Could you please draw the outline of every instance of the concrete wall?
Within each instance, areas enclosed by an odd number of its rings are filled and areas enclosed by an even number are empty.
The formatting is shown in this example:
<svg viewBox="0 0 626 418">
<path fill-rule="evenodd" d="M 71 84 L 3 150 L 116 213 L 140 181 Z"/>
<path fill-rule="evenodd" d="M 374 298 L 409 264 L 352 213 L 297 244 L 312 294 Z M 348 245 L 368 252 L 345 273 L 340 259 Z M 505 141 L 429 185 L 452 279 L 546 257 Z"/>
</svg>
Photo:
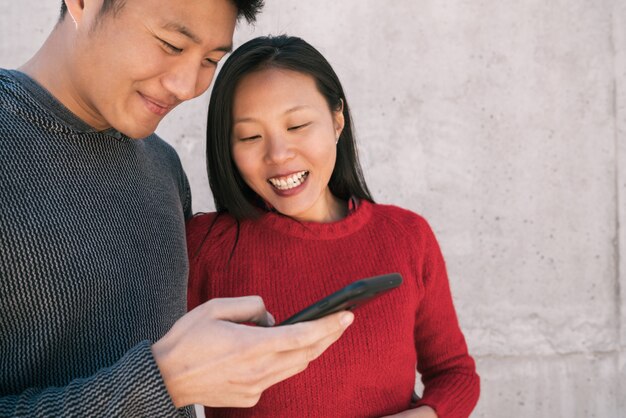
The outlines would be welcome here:
<svg viewBox="0 0 626 418">
<path fill-rule="evenodd" d="M 242 24 L 236 36 L 237 45 L 256 35 L 286 33 L 304 37 L 325 54 L 343 80 L 352 109 L 367 179 L 377 201 L 398 204 L 426 215 L 438 235 L 447 261 L 459 318 L 482 377 L 482 395 L 474 417 L 626 417 L 626 233 L 626 203 L 626 4 L 623 0 L 513 1 L 438 0 L 379 2 L 371 0 L 309 1 L 270 0 L 254 29 Z M 32 54 L 56 20 L 57 1 L 26 0 L 0 3 L 0 67 L 16 67 Z M 179 107 L 158 130 L 179 152 L 192 183 L 196 212 L 213 208 L 203 165 L 203 134 L 207 96 Z"/>
</svg>

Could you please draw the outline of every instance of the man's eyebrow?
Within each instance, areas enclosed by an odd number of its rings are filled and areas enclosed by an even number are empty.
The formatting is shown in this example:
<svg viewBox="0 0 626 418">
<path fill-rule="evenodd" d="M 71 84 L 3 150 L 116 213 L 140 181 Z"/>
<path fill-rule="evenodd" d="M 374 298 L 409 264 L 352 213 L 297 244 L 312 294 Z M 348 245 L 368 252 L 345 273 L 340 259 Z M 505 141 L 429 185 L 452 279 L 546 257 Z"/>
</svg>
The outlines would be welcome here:
<svg viewBox="0 0 626 418">
<path fill-rule="evenodd" d="M 180 33 L 185 36 L 192 40 L 195 44 L 201 44 L 202 40 L 187 27 L 181 23 L 170 21 L 162 25 L 162 28 L 169 31 L 174 31 Z M 215 50 L 224 52 L 228 53 L 232 52 L 232 45 L 218 46 Z"/>
</svg>

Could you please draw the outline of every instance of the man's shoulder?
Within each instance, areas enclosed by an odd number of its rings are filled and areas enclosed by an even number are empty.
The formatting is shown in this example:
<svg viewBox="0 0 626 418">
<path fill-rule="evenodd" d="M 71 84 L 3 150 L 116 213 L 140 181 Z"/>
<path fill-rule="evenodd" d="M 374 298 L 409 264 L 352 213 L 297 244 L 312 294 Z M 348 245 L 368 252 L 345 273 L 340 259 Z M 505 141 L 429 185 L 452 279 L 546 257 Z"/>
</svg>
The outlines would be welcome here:
<svg viewBox="0 0 626 418">
<path fill-rule="evenodd" d="M 0 100 L 4 103 L 11 100 L 15 101 L 18 97 L 17 93 L 20 87 L 19 83 L 10 70 L 0 68 Z M 6 108 L 3 105 L 2 108 Z"/>
<path fill-rule="evenodd" d="M 183 202 L 185 213 L 185 217 L 188 218 L 192 215 L 191 208 L 191 193 L 189 183 L 181 161 L 174 147 L 154 133 L 142 140 L 141 140 L 145 147 L 146 151 L 143 155 L 147 156 L 149 165 L 156 175 L 157 171 L 161 175 L 168 172 L 177 181 L 180 192 L 181 200 Z"/>
<path fill-rule="evenodd" d="M 27 77 L 15 70 L 11 70 L 0 68 L 0 117 L 4 126 L 8 125 L 26 123 L 32 124 L 35 121 L 41 121 L 43 118 L 40 113 L 41 108 L 40 103 L 29 91 L 24 84 L 24 80 L 20 77 Z"/>
<path fill-rule="evenodd" d="M 10 83 L 15 83 L 15 80 L 11 73 L 11 70 L 0 68 L 0 85 L 4 86 L 5 84 Z"/>
<path fill-rule="evenodd" d="M 150 147 L 161 151 L 169 154 L 173 154 L 177 155 L 175 148 L 171 144 L 155 133 L 154 133 L 143 139 L 145 141 L 146 145 Z"/>
<path fill-rule="evenodd" d="M 37 104 L 29 95 L 15 76 L 13 71 L 0 68 L 0 138 L 5 140 L 7 136 L 14 137 L 17 132 L 21 132 L 25 129 L 29 129 L 34 125 L 34 121 L 38 121 L 42 120 L 37 113 Z"/>
<path fill-rule="evenodd" d="M 25 90 L 20 79 L 20 73 L 16 70 L 0 68 L 0 94 L 3 98 L 8 96 L 15 97 L 25 94 Z"/>
<path fill-rule="evenodd" d="M 142 140 L 144 143 L 146 148 L 149 149 L 156 159 L 167 161 L 168 163 L 176 166 L 180 166 L 181 164 L 179 156 L 176 150 L 173 145 L 166 141 L 155 133 L 154 133 L 147 137 Z"/>
</svg>

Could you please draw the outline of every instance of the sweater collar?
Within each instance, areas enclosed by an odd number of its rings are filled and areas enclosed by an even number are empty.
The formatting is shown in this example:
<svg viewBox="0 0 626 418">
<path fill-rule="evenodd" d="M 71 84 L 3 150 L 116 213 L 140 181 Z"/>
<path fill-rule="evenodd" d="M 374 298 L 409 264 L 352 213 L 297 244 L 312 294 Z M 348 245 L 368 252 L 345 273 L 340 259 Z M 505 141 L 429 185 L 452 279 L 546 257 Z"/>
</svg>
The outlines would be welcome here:
<svg viewBox="0 0 626 418">
<path fill-rule="evenodd" d="M 103 131 L 99 131 L 86 123 L 72 112 L 58 100 L 46 89 L 36 81 L 26 74 L 18 70 L 6 70 L 12 78 L 34 98 L 38 103 L 55 117 L 59 121 L 72 130 L 82 133 L 92 133 L 99 132 L 115 138 L 119 140 L 127 138 L 124 134 L 112 128 L 107 129 Z"/>
<path fill-rule="evenodd" d="M 283 234 L 303 239 L 318 240 L 331 240 L 344 237 L 352 234 L 356 232 L 366 225 L 370 218 L 373 204 L 365 199 L 360 201 L 350 202 L 348 215 L 344 218 L 338 221 L 329 223 L 307 222 L 302 222 L 275 212 L 266 212 L 258 221 L 262 227 L 272 229 Z"/>
</svg>

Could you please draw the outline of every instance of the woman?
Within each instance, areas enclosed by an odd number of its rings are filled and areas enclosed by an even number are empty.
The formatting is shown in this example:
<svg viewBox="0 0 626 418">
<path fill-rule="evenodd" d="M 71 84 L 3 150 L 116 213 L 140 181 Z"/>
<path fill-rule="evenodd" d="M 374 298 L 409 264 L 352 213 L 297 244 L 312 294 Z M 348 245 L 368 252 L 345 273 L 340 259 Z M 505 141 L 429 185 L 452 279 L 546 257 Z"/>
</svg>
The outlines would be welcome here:
<svg viewBox="0 0 626 418">
<path fill-rule="evenodd" d="M 190 262 L 189 309 L 211 298 L 259 294 L 278 323 L 317 300 L 355 280 L 399 271 L 405 280 L 400 287 L 358 309 L 352 328 L 333 346 L 302 373 L 265 391 L 258 404 L 250 409 L 206 409 L 207 417 L 383 417 L 468 417 L 479 395 L 479 380 L 458 323 L 451 298 L 444 262 L 435 238 L 426 221 L 418 215 L 394 206 L 375 204 L 363 179 L 354 141 L 348 104 L 337 76 L 322 55 L 299 37 L 259 37 L 241 46 L 229 57 L 216 80 L 210 102 L 207 133 L 207 160 L 209 177 L 217 212 L 194 217 L 187 226 Z M 422 398 L 417 400 L 413 393 L 416 364 L 425 388 Z"/>
</svg>

